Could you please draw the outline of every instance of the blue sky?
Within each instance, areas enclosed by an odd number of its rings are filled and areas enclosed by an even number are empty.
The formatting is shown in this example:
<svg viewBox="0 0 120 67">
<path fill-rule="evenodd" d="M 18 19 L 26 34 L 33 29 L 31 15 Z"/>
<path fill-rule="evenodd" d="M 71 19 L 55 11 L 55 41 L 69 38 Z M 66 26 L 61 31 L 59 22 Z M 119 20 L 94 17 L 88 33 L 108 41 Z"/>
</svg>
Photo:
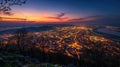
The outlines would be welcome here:
<svg viewBox="0 0 120 67">
<path fill-rule="evenodd" d="M 15 14 L 17 13 L 21 14 L 19 13 L 23 14 L 28 17 L 31 16 L 38 17 L 37 18 L 37 20 L 41 18 L 38 18 L 42 16 L 44 17 L 48 17 L 45 19 L 55 19 L 55 20 L 57 19 L 61 21 L 61 19 L 64 20 L 64 19 L 67 20 L 72 20 L 77 19 L 77 21 L 80 22 L 82 17 L 83 19 L 87 18 L 87 21 L 89 21 L 92 19 L 99 21 L 101 19 L 105 19 L 103 20 L 107 19 L 105 20 L 113 19 L 114 22 L 117 19 L 118 22 L 120 18 L 119 19 L 120 13 L 120 0 L 27 0 L 26 4 L 25 4 L 21 6 L 13 6 L 13 10 Z M 62 15 L 60 14 L 65 14 L 63 15 L 59 17 L 59 15 Z M 27 15 L 29 14 L 35 14 L 33 15 Z M 42 15 L 44 12 L 44 16 Z M 97 17 L 100 16 L 102 17 Z M 31 18 L 33 17 L 29 17 Z M 41 19 L 43 19 L 42 17 Z M 78 19 L 80 19 L 79 21 Z M 90 20 L 88 20 L 89 18 Z M 57 20 L 56 22 L 58 22 Z M 38 15 L 40 16 L 37 16 Z M 35 21 L 35 18 L 34 19 Z"/>
</svg>

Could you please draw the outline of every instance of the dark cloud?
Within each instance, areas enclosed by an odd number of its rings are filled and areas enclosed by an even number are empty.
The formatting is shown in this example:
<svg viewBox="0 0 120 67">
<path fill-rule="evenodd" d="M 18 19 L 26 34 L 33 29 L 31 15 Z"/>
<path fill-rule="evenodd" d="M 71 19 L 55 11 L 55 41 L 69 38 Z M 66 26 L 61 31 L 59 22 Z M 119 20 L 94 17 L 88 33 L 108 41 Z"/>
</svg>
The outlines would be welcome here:
<svg viewBox="0 0 120 67">
<path fill-rule="evenodd" d="M 68 20 L 71 22 L 78 23 L 80 23 L 83 24 L 81 23 L 86 24 L 91 24 L 104 25 L 113 25 L 117 26 L 115 25 L 120 26 L 120 15 L 119 14 L 117 15 L 101 15 L 91 16 L 83 18 L 74 19 Z M 88 20 L 86 19 L 91 19 L 92 17 L 92 20 Z"/>
<path fill-rule="evenodd" d="M 53 17 L 46 17 L 48 18 L 61 20 L 66 19 L 69 17 L 65 17 L 66 13 L 60 13 L 55 16 Z"/>
<path fill-rule="evenodd" d="M 57 15 L 60 19 L 62 17 L 65 16 L 65 13 L 61 13 Z"/>
<path fill-rule="evenodd" d="M 104 17 L 103 15 L 97 15 L 93 16 L 90 16 L 82 18 L 71 19 L 68 21 L 74 21 L 72 22 L 76 21 L 74 22 L 78 21 L 76 22 L 81 21 L 86 21 L 98 19 Z"/>
</svg>

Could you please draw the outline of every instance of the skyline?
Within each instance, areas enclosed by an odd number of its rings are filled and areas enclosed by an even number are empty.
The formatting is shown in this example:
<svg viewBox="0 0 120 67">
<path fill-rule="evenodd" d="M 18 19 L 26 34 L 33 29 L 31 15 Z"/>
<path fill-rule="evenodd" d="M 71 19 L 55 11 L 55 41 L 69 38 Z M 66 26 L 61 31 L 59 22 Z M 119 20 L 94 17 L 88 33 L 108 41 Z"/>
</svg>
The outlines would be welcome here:
<svg viewBox="0 0 120 67">
<path fill-rule="evenodd" d="M 2 21 L 22 21 L 26 19 L 28 21 L 39 22 L 43 23 L 48 22 L 92 22 L 90 21 L 95 22 L 113 22 L 115 21 L 120 22 L 120 9 L 119 9 L 120 7 L 119 0 L 108 0 L 110 1 L 104 0 L 99 1 L 95 0 L 90 0 L 92 1 L 86 0 L 87 1 L 81 0 L 60 0 L 62 1 L 54 0 L 27 0 L 26 4 L 25 4 L 21 6 L 12 6 L 12 11 L 10 11 L 14 14 L 9 16 L 3 15 L 1 15 Z"/>
</svg>

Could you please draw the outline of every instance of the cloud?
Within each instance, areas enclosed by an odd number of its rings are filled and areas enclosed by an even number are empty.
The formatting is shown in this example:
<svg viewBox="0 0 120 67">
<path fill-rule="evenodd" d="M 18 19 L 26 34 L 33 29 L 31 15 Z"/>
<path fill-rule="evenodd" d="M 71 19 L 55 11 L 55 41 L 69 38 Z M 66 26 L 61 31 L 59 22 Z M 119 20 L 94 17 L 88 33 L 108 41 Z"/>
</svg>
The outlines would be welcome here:
<svg viewBox="0 0 120 67">
<path fill-rule="evenodd" d="M 98 19 L 104 17 L 103 15 L 97 15 L 93 16 L 90 16 L 82 18 L 78 18 L 67 20 L 70 21 L 76 22 L 77 20 L 77 22 L 82 21 L 89 21 Z"/>
<path fill-rule="evenodd" d="M 26 20 L 28 19 L 20 18 L 16 18 L 4 17 L 0 17 L 0 19 L 4 19 L 2 20 L 6 19 L 17 20 L 23 20 L 21 21 Z"/>
<path fill-rule="evenodd" d="M 54 19 L 63 20 L 68 18 L 69 17 L 65 17 L 66 13 L 60 13 L 55 16 L 49 17 L 45 17 L 47 18 Z"/>
<path fill-rule="evenodd" d="M 71 23 L 72 22 L 74 22 L 75 25 L 75 23 L 80 24 L 91 24 L 104 25 L 120 25 L 120 14 L 116 15 L 100 15 L 90 16 L 82 18 L 78 18 L 67 20 Z"/>
</svg>

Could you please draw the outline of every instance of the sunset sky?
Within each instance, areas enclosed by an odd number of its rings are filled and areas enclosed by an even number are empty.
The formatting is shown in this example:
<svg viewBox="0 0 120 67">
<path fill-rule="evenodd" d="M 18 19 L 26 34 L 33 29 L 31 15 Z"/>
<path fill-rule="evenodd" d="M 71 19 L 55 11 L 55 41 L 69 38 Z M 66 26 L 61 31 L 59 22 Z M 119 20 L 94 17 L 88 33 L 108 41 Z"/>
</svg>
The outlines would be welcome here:
<svg viewBox="0 0 120 67">
<path fill-rule="evenodd" d="M 23 19 L 27 19 L 27 21 L 42 22 L 80 22 L 93 21 L 97 22 L 97 21 L 101 22 L 106 21 L 120 21 L 120 0 L 27 0 L 27 3 L 22 5 L 23 6 L 12 6 L 12 11 L 10 11 L 14 14 L 10 16 L 2 15 L 1 15 L 3 18 L 2 22 L 3 21 L 21 21 Z M 104 21 L 101 21 L 102 20 Z"/>
</svg>

